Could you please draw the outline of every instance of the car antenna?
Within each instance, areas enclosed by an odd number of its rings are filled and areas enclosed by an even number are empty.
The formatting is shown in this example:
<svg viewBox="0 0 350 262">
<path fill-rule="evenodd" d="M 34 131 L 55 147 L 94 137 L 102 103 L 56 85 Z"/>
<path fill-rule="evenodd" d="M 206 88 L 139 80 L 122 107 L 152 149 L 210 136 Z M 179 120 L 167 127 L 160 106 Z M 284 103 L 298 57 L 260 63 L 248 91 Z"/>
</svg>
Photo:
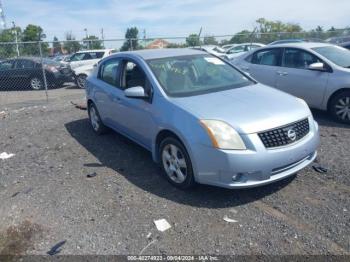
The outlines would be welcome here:
<svg viewBox="0 0 350 262">
<path fill-rule="evenodd" d="M 255 27 L 253 31 L 250 35 L 250 46 L 252 46 L 252 38 L 256 31 L 257 31 L 257 27 Z"/>
<path fill-rule="evenodd" d="M 201 26 L 198 36 L 199 44 L 200 50 L 201 48 L 201 42 L 200 38 L 202 31 L 202 27 Z"/>
</svg>

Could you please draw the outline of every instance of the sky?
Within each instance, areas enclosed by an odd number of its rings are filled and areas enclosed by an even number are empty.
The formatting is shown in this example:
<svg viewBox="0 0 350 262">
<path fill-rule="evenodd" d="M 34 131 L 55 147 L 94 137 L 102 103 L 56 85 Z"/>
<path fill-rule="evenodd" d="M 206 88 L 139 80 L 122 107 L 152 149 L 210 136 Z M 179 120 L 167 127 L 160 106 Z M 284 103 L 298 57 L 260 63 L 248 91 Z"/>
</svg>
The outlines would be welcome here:
<svg viewBox="0 0 350 262">
<path fill-rule="evenodd" d="M 343 28 L 350 25 L 350 4 L 348 0 L 260 0 L 132 0 L 18 0 L 2 0 L 8 27 L 13 20 L 18 26 L 25 27 L 28 23 L 40 25 L 44 30 L 47 36 L 47 41 L 51 41 L 53 36 L 57 36 L 60 40 L 64 39 L 65 33 L 70 31 L 79 39 L 85 37 L 85 27 L 89 35 L 100 35 L 103 27 L 105 38 L 123 38 L 127 27 L 137 26 L 141 32 L 145 29 L 147 37 L 159 37 L 186 36 L 192 33 L 198 33 L 201 27 L 203 27 L 202 35 L 231 35 L 244 29 L 252 30 L 255 26 L 256 19 L 263 17 L 267 19 L 300 24 L 303 28 L 308 30 L 320 25 L 327 29 L 333 26 L 337 28 Z"/>
</svg>

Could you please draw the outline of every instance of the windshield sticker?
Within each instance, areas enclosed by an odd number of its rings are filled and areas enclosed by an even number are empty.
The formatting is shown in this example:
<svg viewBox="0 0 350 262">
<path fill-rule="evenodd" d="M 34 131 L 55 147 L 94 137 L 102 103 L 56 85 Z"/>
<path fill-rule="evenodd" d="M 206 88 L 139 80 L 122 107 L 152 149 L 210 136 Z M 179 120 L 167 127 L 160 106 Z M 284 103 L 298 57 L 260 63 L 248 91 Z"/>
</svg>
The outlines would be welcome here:
<svg viewBox="0 0 350 262">
<path fill-rule="evenodd" d="M 210 63 L 217 65 L 224 65 L 225 63 L 219 59 L 215 57 L 204 57 L 205 60 Z"/>
</svg>

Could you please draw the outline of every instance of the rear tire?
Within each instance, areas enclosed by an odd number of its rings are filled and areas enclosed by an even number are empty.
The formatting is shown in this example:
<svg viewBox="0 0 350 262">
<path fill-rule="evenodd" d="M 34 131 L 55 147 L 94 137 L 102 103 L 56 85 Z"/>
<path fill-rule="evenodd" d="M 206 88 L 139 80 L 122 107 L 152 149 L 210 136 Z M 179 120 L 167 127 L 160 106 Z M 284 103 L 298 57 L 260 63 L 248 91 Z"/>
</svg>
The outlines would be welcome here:
<svg viewBox="0 0 350 262">
<path fill-rule="evenodd" d="M 97 135 L 101 135 L 107 132 L 108 128 L 103 124 L 97 109 L 96 106 L 92 103 L 90 103 L 88 107 L 88 112 L 90 123 L 94 131 Z"/>
<path fill-rule="evenodd" d="M 166 137 L 160 144 L 159 149 L 159 153 L 160 163 L 163 173 L 168 181 L 173 185 L 178 188 L 183 189 L 188 189 L 194 186 L 195 184 L 192 165 L 190 158 L 183 144 L 177 139 L 173 137 Z"/>
<path fill-rule="evenodd" d="M 350 124 L 350 91 L 344 91 L 336 95 L 331 99 L 329 107 L 329 110 L 334 119 L 338 121 L 343 123 Z"/>
</svg>

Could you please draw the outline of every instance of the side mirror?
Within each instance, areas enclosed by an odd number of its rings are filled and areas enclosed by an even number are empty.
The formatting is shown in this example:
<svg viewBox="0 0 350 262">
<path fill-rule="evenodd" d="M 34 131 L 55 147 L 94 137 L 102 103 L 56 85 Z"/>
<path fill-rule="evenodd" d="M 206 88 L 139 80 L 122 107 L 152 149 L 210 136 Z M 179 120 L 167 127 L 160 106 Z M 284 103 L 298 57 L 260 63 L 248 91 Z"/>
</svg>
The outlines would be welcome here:
<svg viewBox="0 0 350 262">
<path fill-rule="evenodd" d="M 325 63 L 318 62 L 316 63 L 310 64 L 308 68 L 309 70 L 322 71 L 326 71 L 324 64 Z"/>
<path fill-rule="evenodd" d="M 148 98 L 148 96 L 145 92 L 144 88 L 141 86 L 136 86 L 134 87 L 128 88 L 125 90 L 124 91 L 125 96 L 131 98 L 137 98 L 141 99 Z"/>
</svg>

